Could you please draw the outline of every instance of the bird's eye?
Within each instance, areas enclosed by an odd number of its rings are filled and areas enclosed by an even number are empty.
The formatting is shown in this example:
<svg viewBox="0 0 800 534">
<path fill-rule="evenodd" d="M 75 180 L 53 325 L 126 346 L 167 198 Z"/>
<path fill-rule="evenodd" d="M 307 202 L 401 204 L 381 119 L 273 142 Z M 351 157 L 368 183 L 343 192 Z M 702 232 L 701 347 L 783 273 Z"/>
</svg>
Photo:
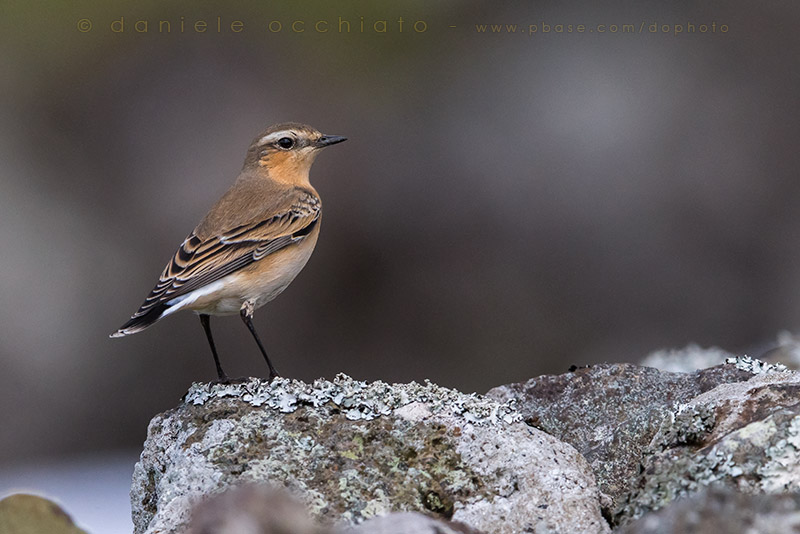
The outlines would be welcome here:
<svg viewBox="0 0 800 534">
<path fill-rule="evenodd" d="M 294 139 L 293 139 L 289 137 L 283 137 L 276 142 L 279 146 L 279 147 L 286 150 L 291 149 L 294 145 Z"/>
</svg>

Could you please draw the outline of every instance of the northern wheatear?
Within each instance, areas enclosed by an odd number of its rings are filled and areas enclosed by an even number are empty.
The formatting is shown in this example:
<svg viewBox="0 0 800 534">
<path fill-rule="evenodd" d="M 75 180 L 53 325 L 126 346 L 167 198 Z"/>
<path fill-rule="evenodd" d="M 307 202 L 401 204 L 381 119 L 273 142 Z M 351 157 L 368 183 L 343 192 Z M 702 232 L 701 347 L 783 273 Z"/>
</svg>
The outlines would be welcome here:
<svg viewBox="0 0 800 534">
<path fill-rule="evenodd" d="M 238 313 L 252 334 L 269 367 L 271 381 L 277 374 L 252 324 L 253 312 L 279 295 L 291 282 L 307 262 L 315 246 L 320 230 L 321 200 L 309 181 L 310 168 L 321 148 L 344 141 L 345 137 L 322 134 L 311 126 L 295 123 L 284 123 L 270 127 L 254 140 L 248 150 L 242 170 L 234 184 L 210 210 L 195 229 L 183 242 L 163 271 L 157 284 L 131 319 L 109 337 L 120 337 L 142 331 L 162 318 L 184 309 L 197 313 L 207 336 L 220 381 L 229 381 L 221 366 L 210 329 L 210 315 L 230 315 Z"/>
</svg>

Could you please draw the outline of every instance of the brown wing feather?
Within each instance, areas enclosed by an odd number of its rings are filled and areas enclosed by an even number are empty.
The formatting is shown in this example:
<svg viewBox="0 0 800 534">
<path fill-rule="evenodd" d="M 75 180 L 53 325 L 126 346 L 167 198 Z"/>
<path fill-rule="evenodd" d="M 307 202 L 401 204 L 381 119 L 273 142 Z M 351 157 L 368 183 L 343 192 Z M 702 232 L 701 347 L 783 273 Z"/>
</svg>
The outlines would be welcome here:
<svg viewBox="0 0 800 534">
<path fill-rule="evenodd" d="M 159 319 L 170 305 L 170 301 L 215 281 L 304 238 L 318 221 L 322 206 L 317 196 L 303 189 L 297 189 L 294 200 L 288 208 L 268 218 L 239 225 L 203 240 L 198 234 L 202 231 L 202 224 L 185 239 L 171 260 L 162 271 L 159 281 L 147 297 L 137 312 L 113 336 L 124 335 L 140 331 Z"/>
</svg>

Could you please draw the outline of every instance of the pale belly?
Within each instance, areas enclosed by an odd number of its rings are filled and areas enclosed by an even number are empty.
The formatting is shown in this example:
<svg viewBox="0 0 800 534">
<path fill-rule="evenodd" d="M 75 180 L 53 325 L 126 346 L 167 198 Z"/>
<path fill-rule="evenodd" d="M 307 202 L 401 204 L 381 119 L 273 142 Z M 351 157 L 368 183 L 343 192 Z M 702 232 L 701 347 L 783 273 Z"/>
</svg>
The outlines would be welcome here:
<svg viewBox="0 0 800 534">
<path fill-rule="evenodd" d="M 306 264 L 312 253 L 316 243 L 318 231 L 299 243 L 283 249 L 221 279 L 186 295 L 168 311 L 172 312 L 187 308 L 201 314 L 216 315 L 227 315 L 238 314 L 246 302 L 252 303 L 253 309 L 257 309 L 278 296 L 294 279 Z"/>
</svg>

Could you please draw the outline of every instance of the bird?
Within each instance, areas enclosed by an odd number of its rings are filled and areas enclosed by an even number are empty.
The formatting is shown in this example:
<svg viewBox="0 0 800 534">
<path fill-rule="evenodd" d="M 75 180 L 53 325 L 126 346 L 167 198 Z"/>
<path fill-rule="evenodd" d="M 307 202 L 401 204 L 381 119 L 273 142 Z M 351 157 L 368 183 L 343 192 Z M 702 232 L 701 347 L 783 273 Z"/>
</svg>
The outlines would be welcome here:
<svg viewBox="0 0 800 534">
<path fill-rule="evenodd" d="M 247 151 L 242 169 L 232 186 L 213 206 L 192 232 L 186 237 L 161 273 L 158 282 L 132 317 L 109 337 L 117 338 L 143 331 L 161 319 L 181 310 L 190 310 L 198 315 L 212 353 L 220 384 L 231 380 L 222 368 L 210 327 L 210 316 L 239 315 L 253 337 L 268 366 L 270 382 L 279 375 L 253 325 L 252 319 L 255 311 L 278 296 L 294 279 L 306 264 L 315 247 L 320 230 L 322 207 L 319 195 L 309 181 L 310 168 L 321 149 L 347 140 L 343 136 L 323 134 L 311 126 L 293 122 L 272 125 L 253 140 Z"/>
</svg>

